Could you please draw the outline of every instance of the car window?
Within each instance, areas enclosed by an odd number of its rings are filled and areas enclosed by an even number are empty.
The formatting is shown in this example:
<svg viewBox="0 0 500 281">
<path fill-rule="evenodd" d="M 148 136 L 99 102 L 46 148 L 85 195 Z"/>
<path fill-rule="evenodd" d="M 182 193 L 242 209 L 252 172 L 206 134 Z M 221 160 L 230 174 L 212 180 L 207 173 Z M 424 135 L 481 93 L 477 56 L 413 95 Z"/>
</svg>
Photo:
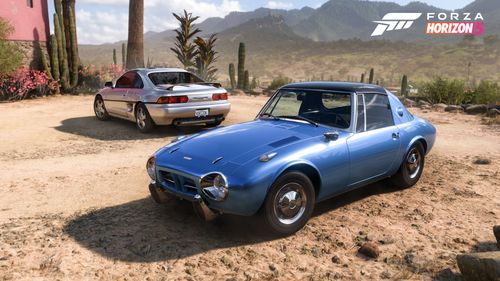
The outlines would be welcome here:
<svg viewBox="0 0 500 281">
<path fill-rule="evenodd" d="M 284 89 L 275 95 L 269 105 L 263 112 L 277 117 L 284 116 L 298 116 L 307 118 L 315 122 L 329 126 L 346 129 L 350 127 L 351 119 L 351 95 L 344 93 L 325 92 L 305 90 L 286 90 Z"/>
<path fill-rule="evenodd" d="M 122 75 L 117 81 L 115 87 L 118 88 L 143 88 L 144 85 L 142 79 L 137 73 L 132 71 L 133 72 L 128 72 Z"/>
<path fill-rule="evenodd" d="M 164 84 L 165 85 L 172 84 L 195 83 L 199 83 L 204 81 L 202 80 L 188 72 L 153 72 L 148 75 L 148 76 L 151 81 L 155 86 Z"/>
<path fill-rule="evenodd" d="M 367 131 L 373 130 L 386 127 L 393 126 L 394 122 L 390 106 L 388 97 L 386 95 L 378 94 L 363 94 L 365 110 L 364 113 L 367 116 L 362 116 L 365 118 L 366 122 L 364 130 Z M 359 105 L 358 107 L 358 115 L 359 113 Z M 359 121 L 359 114 L 358 119 Z"/>
</svg>

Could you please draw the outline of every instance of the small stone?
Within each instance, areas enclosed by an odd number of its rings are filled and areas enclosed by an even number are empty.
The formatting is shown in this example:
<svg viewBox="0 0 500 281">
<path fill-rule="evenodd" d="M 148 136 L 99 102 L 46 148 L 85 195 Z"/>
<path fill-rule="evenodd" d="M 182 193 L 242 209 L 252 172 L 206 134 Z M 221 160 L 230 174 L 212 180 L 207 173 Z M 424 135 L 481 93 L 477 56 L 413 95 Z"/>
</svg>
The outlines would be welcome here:
<svg viewBox="0 0 500 281">
<path fill-rule="evenodd" d="M 433 107 L 436 111 L 444 112 L 446 107 L 449 105 L 442 103 L 436 103 L 438 104 L 434 104 Z"/>
<path fill-rule="evenodd" d="M 331 260 L 332 260 L 332 262 L 336 264 L 340 264 L 341 262 L 340 256 L 339 258 L 337 255 L 334 255 Z"/>
<path fill-rule="evenodd" d="M 483 114 L 487 113 L 488 109 L 488 108 L 486 105 L 482 104 L 478 105 L 471 105 L 466 108 L 465 111 L 468 114 Z"/>
<path fill-rule="evenodd" d="M 464 110 L 461 106 L 455 105 L 450 105 L 445 108 L 446 113 L 447 112 L 454 113 L 460 113 L 464 111 Z"/>
<path fill-rule="evenodd" d="M 389 279 L 391 278 L 391 274 L 386 270 L 380 273 L 380 278 L 383 279 Z"/>
<path fill-rule="evenodd" d="M 487 165 L 491 164 L 491 160 L 487 158 L 480 157 L 476 157 L 476 158 L 473 162 L 474 164 L 481 165 Z"/>
<path fill-rule="evenodd" d="M 269 268 L 271 271 L 275 271 L 276 269 L 275 265 L 273 264 L 269 264 Z"/>
<path fill-rule="evenodd" d="M 372 258 L 376 258 L 380 255 L 380 251 L 377 245 L 371 242 L 367 242 L 363 244 L 358 251 L 360 253 L 368 257 Z"/>
<path fill-rule="evenodd" d="M 336 272 L 334 275 L 334 279 L 342 279 L 343 277 L 344 276 L 340 273 Z"/>
</svg>

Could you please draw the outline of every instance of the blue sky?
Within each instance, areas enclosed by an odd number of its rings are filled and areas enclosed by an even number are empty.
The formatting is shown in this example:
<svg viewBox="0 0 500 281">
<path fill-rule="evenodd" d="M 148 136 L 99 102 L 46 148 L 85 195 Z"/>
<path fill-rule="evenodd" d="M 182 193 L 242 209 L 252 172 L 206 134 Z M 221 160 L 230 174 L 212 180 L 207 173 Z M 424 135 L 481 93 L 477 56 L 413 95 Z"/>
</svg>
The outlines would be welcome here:
<svg viewBox="0 0 500 281">
<path fill-rule="evenodd" d="M 145 0 L 145 31 L 162 31 L 166 29 L 172 29 L 176 27 L 175 18 L 171 16 L 171 12 L 180 12 L 185 9 L 200 17 L 200 22 L 209 17 L 223 17 L 232 11 L 250 11 L 260 7 L 288 9 L 301 8 L 305 6 L 316 8 L 322 5 L 326 0 L 255 0 L 251 1 L 247 0 Z M 77 0 L 76 12 L 79 43 L 86 44 L 98 44 L 114 42 L 121 40 L 125 40 L 127 36 L 128 0 Z M 420 0 L 420 1 L 440 8 L 453 9 L 462 8 L 474 0 Z M 407 0 L 391 0 L 403 5 L 413 1 Z M 49 13 L 53 14 L 53 1 L 49 1 Z"/>
</svg>

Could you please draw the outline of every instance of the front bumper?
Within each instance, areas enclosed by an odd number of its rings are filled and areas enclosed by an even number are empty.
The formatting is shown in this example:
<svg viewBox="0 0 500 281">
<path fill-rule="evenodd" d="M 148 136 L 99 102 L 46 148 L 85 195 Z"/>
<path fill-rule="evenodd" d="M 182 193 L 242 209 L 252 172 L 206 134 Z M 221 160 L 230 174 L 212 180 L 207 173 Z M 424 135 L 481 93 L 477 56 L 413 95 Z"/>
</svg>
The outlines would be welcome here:
<svg viewBox="0 0 500 281">
<path fill-rule="evenodd" d="M 223 121 L 229 112 L 231 107 L 230 102 L 226 101 L 217 101 L 219 102 L 201 103 L 169 104 L 155 104 L 151 103 L 146 105 L 149 113 L 156 125 L 190 125 L 204 123 L 215 123 Z M 201 118 L 195 116 L 196 110 L 201 110 L 204 109 L 209 109 L 209 115 Z"/>
</svg>

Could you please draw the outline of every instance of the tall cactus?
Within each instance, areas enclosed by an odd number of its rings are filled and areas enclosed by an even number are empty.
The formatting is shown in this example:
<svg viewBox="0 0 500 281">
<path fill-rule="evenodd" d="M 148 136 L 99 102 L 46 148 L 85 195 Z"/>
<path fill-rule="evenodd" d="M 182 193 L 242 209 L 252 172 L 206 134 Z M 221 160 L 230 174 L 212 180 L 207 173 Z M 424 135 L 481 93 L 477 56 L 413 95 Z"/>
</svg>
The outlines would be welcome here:
<svg viewBox="0 0 500 281">
<path fill-rule="evenodd" d="M 122 43 L 122 67 L 125 68 L 126 60 L 126 48 L 125 43 Z"/>
<path fill-rule="evenodd" d="M 66 56 L 65 55 L 66 53 L 64 49 L 63 41 L 63 37 L 60 23 L 59 16 L 56 12 L 54 15 L 54 28 L 55 36 L 57 43 L 57 48 L 58 60 L 60 72 L 60 79 L 61 85 L 63 89 L 67 89 L 68 87 L 68 81 L 67 76 L 66 76 L 68 72 Z"/>
<path fill-rule="evenodd" d="M 233 63 L 230 63 L 229 66 L 229 75 L 231 87 L 233 90 L 236 86 L 235 71 L 235 67 Z"/>
<path fill-rule="evenodd" d="M 51 79 L 53 79 L 52 73 L 49 65 L 50 63 L 47 59 L 46 54 L 43 52 L 42 51 L 41 58 L 43 68 L 47 74 L 47 76 Z"/>
<path fill-rule="evenodd" d="M 76 25 L 75 13 L 74 9 L 71 5 L 68 7 L 69 27 L 69 36 L 70 36 L 69 40 L 70 44 L 69 48 L 71 51 L 68 56 L 71 60 L 71 69 L 70 73 L 71 83 L 70 87 L 73 88 L 77 87 L 79 74 L 78 75 L 79 60 Z M 74 1 L 72 1 L 72 2 L 74 6 Z"/>
<path fill-rule="evenodd" d="M 113 48 L 113 65 L 117 65 L 117 57 L 116 50 L 117 49 Z"/>
<path fill-rule="evenodd" d="M 54 34 L 53 33 L 50 37 L 50 60 L 52 76 L 54 80 L 58 81 L 60 78 L 59 64 L 58 55 L 58 47 L 57 40 Z"/>
<path fill-rule="evenodd" d="M 406 97 L 407 93 L 408 86 L 408 82 L 407 75 L 403 75 L 401 83 L 401 96 Z"/>
<path fill-rule="evenodd" d="M 238 68 L 237 87 L 240 89 L 244 89 L 244 84 L 245 66 L 245 60 L 246 56 L 245 43 L 241 42 L 240 42 L 238 50 Z"/>
<path fill-rule="evenodd" d="M 373 84 L 374 78 L 374 70 L 375 69 L 371 68 L 369 74 L 369 84 Z"/>
<path fill-rule="evenodd" d="M 362 72 L 360 82 L 363 83 L 364 83 L 365 78 L 365 74 L 363 73 Z"/>
<path fill-rule="evenodd" d="M 243 89 L 245 90 L 249 90 L 249 86 L 250 82 L 249 77 L 249 73 L 247 69 L 246 71 L 245 69 L 244 74 Z"/>
</svg>

